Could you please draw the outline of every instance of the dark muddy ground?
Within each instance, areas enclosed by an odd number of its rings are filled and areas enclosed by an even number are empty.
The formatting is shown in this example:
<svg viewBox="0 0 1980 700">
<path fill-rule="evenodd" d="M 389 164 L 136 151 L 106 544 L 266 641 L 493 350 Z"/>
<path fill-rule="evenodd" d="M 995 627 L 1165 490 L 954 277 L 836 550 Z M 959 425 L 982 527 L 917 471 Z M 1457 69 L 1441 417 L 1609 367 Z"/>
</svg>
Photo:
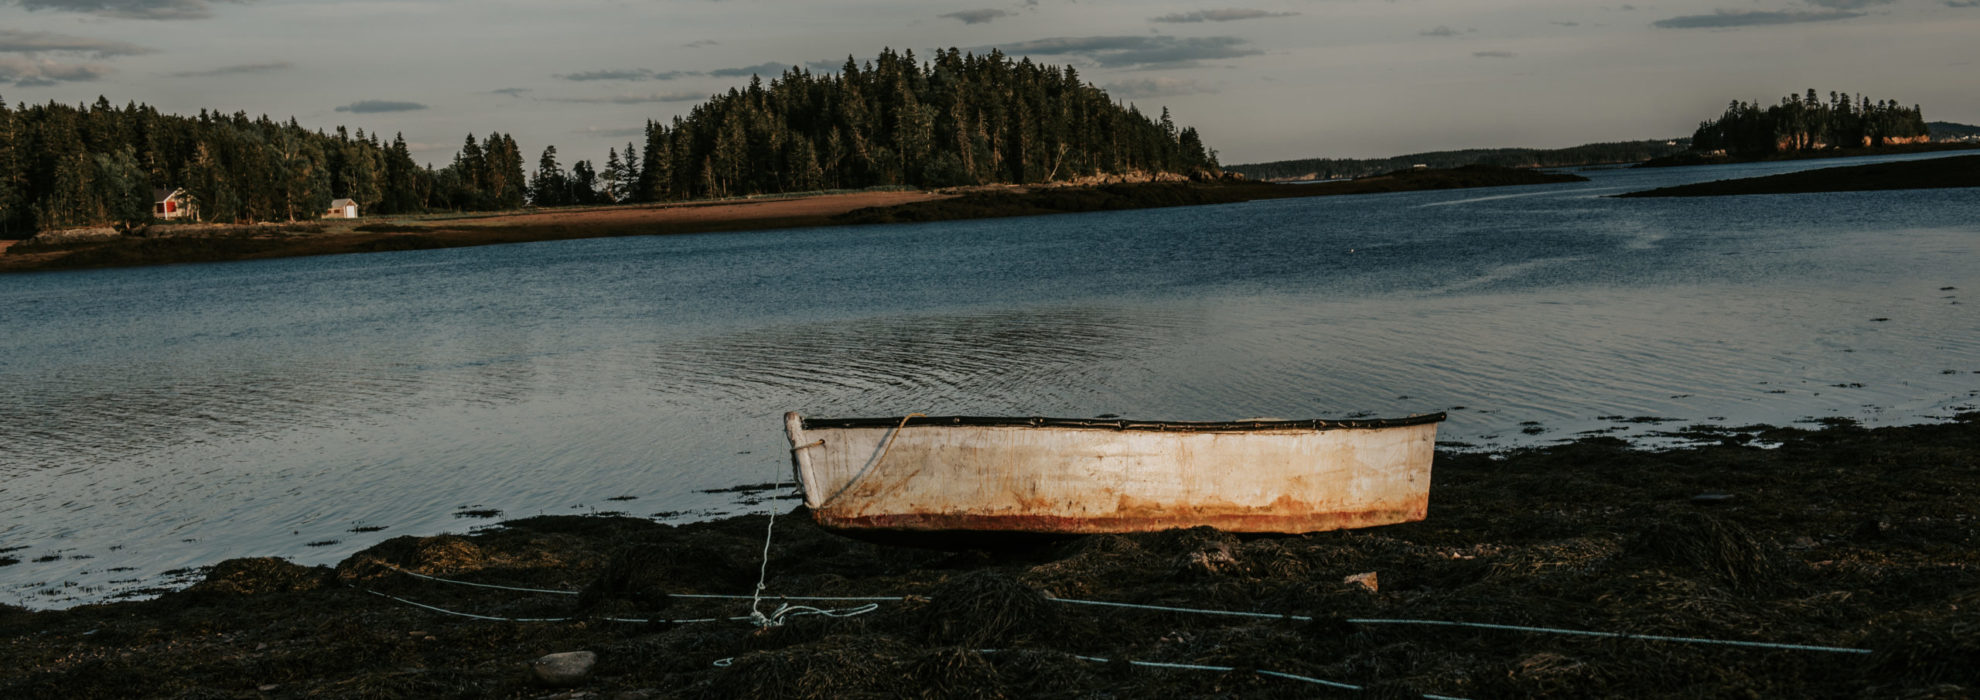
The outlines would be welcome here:
<svg viewBox="0 0 1980 700">
<path fill-rule="evenodd" d="M 1980 187 L 1980 155 L 1975 155 L 1819 169 L 1768 176 L 1697 183 L 1617 195 L 1621 197 L 1677 197 L 1834 192 L 1854 191 Z"/>
<path fill-rule="evenodd" d="M 267 558 L 223 561 L 192 588 L 156 599 L 42 613 L 0 607 L 0 697 L 339 697 L 908 698 L 1414 697 L 1972 697 L 1980 688 L 1980 413 L 1942 424 L 1880 429 L 1682 428 L 1702 446 L 1653 453 L 1604 437 L 1498 455 L 1439 455 L 1428 521 L 1359 531 L 1240 538 L 1205 529 L 945 551 L 870 544 L 821 531 L 800 514 L 778 518 L 767 570 L 770 595 L 909 595 L 856 618 L 798 617 L 766 630 L 745 622 L 614 622 L 746 615 L 748 601 L 687 599 L 673 593 L 748 593 L 756 581 L 766 519 L 758 515 L 676 527 L 630 518 L 542 517 L 511 521 L 469 535 L 392 539 L 329 568 L 306 568 Z M 1867 654 L 1762 649 L 1354 622 L 1364 618 L 1464 621 L 1871 649 Z M 545 653 L 595 651 L 598 664 L 576 687 L 552 688 L 533 678 L 528 663 Z M 1052 597 L 1303 615 L 1311 621 L 1213 616 L 1065 604 Z M 583 592 L 559 595 L 456 586 L 413 577 L 391 567 L 474 582 Z M 487 621 L 450 616 L 388 599 L 382 595 L 498 618 L 574 618 L 560 623 Z M 1264 673 L 1269 670 L 1365 687 L 1364 692 L 1334 689 Z M 1159 669 L 1121 660 L 1229 667 L 1229 671 Z M 1375 591 L 1343 579 L 1373 572 Z"/>
</svg>

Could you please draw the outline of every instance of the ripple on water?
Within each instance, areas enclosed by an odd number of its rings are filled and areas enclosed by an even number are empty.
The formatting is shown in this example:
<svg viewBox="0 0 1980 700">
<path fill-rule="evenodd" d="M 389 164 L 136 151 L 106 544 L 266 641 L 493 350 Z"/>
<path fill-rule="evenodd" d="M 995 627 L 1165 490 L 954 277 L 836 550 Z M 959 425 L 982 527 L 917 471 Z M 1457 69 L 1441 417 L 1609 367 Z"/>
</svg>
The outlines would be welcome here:
<svg viewBox="0 0 1980 700">
<path fill-rule="evenodd" d="M 1600 433 L 1644 440 L 1675 425 L 1785 423 L 1803 417 L 1898 422 L 1945 414 L 1980 395 L 1980 316 L 1956 297 L 1980 284 L 1980 194 L 1948 191 L 1714 201 L 1621 200 L 1591 196 L 1734 172 L 1614 170 L 1581 187 L 1272 201 L 1232 206 L 819 231 L 617 239 L 215 265 L 0 277 L 9 333 L 0 336 L 0 537 L 17 563 L 0 567 L 0 593 L 50 606 L 175 586 L 221 558 L 267 554 L 326 564 L 390 536 L 424 534 L 535 514 L 629 510 L 676 522 L 789 502 L 719 489 L 789 478 L 778 415 L 899 415 L 911 412 L 1211 419 L 1402 414 L 1451 409 L 1439 439 L 1485 449 Z"/>
</svg>

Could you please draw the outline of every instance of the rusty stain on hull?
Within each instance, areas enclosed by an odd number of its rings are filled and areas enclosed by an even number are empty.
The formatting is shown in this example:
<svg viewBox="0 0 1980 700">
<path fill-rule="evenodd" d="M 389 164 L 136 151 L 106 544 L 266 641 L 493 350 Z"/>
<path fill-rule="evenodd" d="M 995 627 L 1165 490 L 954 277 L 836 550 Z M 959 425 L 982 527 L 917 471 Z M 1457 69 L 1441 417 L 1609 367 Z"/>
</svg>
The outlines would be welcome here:
<svg viewBox="0 0 1980 700">
<path fill-rule="evenodd" d="M 794 467 L 816 521 L 828 527 L 860 530 L 1073 533 L 1138 532 L 1207 525 L 1228 531 L 1294 533 L 1419 521 L 1426 516 L 1436 422 L 1442 415 L 1350 424 L 1319 421 L 1260 423 L 1139 423 L 1134 430 L 1058 419 L 973 420 L 973 425 L 954 418 L 806 421 L 793 413 L 786 416 Z"/>
<path fill-rule="evenodd" d="M 1181 513 L 1171 516 L 1138 516 L 1077 518 L 1048 515 L 975 515 L 963 513 L 916 513 L 847 517 L 818 513 L 816 519 L 820 525 L 830 528 L 861 530 L 869 529 L 932 532 L 952 531 L 1090 534 L 1158 531 L 1207 525 L 1228 532 L 1267 533 L 1295 533 L 1358 528 L 1423 520 L 1428 512 L 1426 499 L 1413 508 L 1298 514 L 1200 514 Z"/>
</svg>

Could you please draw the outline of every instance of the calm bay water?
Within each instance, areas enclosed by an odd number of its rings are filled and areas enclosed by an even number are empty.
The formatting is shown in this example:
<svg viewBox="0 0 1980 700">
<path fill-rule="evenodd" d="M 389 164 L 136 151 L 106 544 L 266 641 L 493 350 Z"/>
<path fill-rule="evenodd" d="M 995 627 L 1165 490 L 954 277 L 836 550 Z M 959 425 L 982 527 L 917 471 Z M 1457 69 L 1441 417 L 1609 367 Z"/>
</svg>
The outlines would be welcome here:
<svg viewBox="0 0 1980 700">
<path fill-rule="evenodd" d="M 1824 161 L 1685 169 L 1588 171 L 1586 184 L 1328 198 L 1006 220 L 564 242 L 207 265 L 0 276 L 0 551 L 0 601 L 54 607 L 172 583 L 174 570 L 249 555 L 327 564 L 387 537 L 467 529 L 493 509 L 507 516 L 615 511 L 681 522 L 762 507 L 713 490 L 788 476 L 779 415 L 997 414 L 1195 419 L 1334 417 L 1452 411 L 1439 439 L 1484 448 L 1551 442 L 1595 430 L 1638 439 L 1681 425 L 1775 423 L 1840 415 L 1876 425 L 1933 419 L 1980 402 L 1980 189 L 1620 201 L 1607 195 L 1664 185 L 1847 164 Z"/>
</svg>

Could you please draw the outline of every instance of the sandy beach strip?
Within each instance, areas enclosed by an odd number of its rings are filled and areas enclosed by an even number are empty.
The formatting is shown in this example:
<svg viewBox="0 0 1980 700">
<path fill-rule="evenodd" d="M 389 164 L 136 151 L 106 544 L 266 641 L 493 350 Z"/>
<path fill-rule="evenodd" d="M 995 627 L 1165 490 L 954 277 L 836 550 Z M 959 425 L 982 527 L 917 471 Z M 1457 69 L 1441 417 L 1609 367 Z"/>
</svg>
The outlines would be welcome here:
<svg viewBox="0 0 1980 700">
<path fill-rule="evenodd" d="M 755 221 L 803 218 L 827 218 L 862 208 L 891 206 L 944 199 L 954 196 L 922 191 L 876 191 L 738 200 L 519 212 L 461 222 L 464 226 L 603 226 L 617 228 L 632 226 L 676 226 L 700 223 Z"/>
</svg>

